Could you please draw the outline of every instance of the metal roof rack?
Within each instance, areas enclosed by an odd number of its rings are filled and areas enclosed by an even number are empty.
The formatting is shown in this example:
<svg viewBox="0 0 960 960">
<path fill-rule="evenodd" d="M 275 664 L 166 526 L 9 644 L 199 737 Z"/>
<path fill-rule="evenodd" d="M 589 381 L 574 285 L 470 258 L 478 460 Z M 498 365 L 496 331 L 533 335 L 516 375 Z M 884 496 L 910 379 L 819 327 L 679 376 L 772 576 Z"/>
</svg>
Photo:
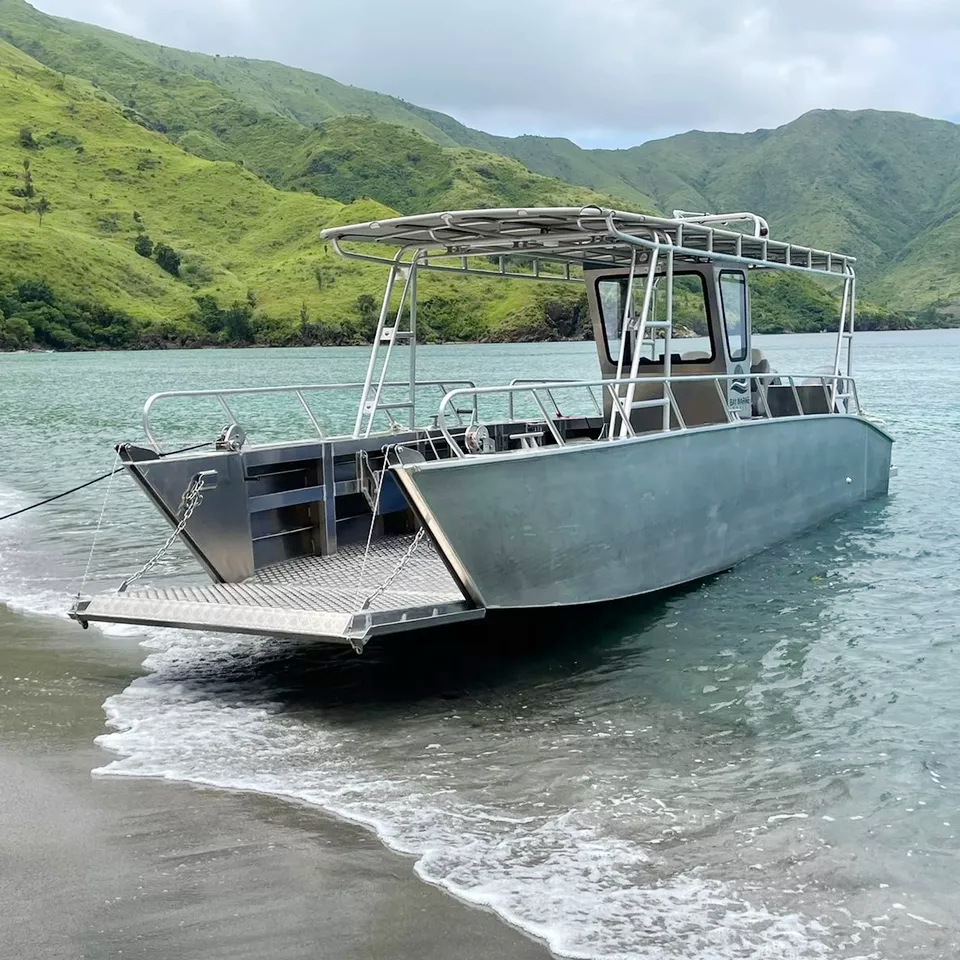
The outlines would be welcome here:
<svg viewBox="0 0 960 960">
<path fill-rule="evenodd" d="M 510 208 L 444 212 L 381 220 L 326 229 L 321 234 L 344 257 L 396 266 L 416 263 L 420 269 L 509 278 L 579 282 L 583 278 L 570 268 L 610 266 L 623 267 L 645 262 L 646 253 L 633 259 L 638 246 L 650 251 L 671 249 L 676 261 L 722 261 L 843 278 L 853 276 L 855 257 L 770 239 L 766 220 L 752 213 L 694 214 L 677 211 L 669 218 L 589 206 L 580 208 Z M 398 248 L 392 257 L 371 251 L 372 243 Z M 737 223 L 747 225 L 750 233 L 731 227 Z"/>
</svg>

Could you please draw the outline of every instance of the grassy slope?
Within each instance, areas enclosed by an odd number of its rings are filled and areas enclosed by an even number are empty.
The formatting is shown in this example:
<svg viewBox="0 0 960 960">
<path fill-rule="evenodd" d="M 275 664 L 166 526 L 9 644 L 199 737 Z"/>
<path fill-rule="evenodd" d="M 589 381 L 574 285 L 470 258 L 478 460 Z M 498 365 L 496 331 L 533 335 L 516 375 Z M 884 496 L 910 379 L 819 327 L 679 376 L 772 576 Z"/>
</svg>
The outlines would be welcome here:
<svg viewBox="0 0 960 960">
<path fill-rule="evenodd" d="M 468 148 L 510 157 L 542 175 L 585 186 L 644 209 L 654 208 L 650 196 L 617 175 L 569 140 L 532 137 L 504 138 L 471 129 L 447 116 L 389 96 L 338 83 L 328 77 L 276 63 L 236 57 L 218 57 L 165 47 L 92 26 L 43 14 L 21 0 L 0 0 L 1 33 L 10 41 L 52 68 L 95 79 L 125 103 L 133 101 L 138 111 L 162 124 L 188 149 L 216 159 L 241 158 L 251 165 L 263 164 L 279 181 L 278 170 L 265 162 L 262 142 L 248 144 L 235 136 L 227 147 L 208 134 L 213 120 L 203 101 L 216 97 L 220 114 L 242 114 L 243 108 L 310 127 L 343 114 L 361 115 L 413 128 L 440 146 Z M 271 136 L 284 140 L 290 133 L 285 124 L 270 124 Z M 274 152 L 277 158 L 285 155 L 282 147 Z"/>
<path fill-rule="evenodd" d="M 295 311 L 301 300 L 290 288 L 302 256 L 321 256 L 317 227 L 342 212 L 342 204 L 310 196 L 279 192 L 233 164 L 205 162 L 180 151 L 163 138 L 128 121 L 108 96 L 70 78 L 64 81 L 9 46 L 0 43 L 0 96 L 5 106 L 0 116 L 0 234 L 4 239 L 6 272 L 35 270 L 38 263 L 63 293 L 80 298 L 92 298 L 144 320 L 177 319 L 192 310 L 194 292 L 211 293 L 225 300 L 242 299 L 252 287 L 266 306 Z M 134 210 L 153 239 L 168 242 L 210 274 L 210 281 L 193 290 L 132 250 L 137 231 Z M 21 183 L 23 159 L 29 159 L 36 190 L 48 198 L 53 207 L 42 226 L 8 190 Z M 30 127 L 42 148 L 26 151 L 18 143 L 19 128 Z"/>
<path fill-rule="evenodd" d="M 532 205 L 581 205 L 587 203 L 611 203 L 610 199 L 587 189 L 532 173 L 515 160 L 475 150 L 442 148 L 415 131 L 364 117 L 344 116 L 325 121 L 289 159 L 289 174 L 282 185 L 290 189 L 306 189 L 347 202 L 369 195 L 406 214 L 433 210 Z"/>
<path fill-rule="evenodd" d="M 188 53 L 39 13 L 22 0 L 0 0 L 0 34 L 53 68 L 94 79 L 149 123 L 162 124 L 185 149 L 207 158 L 240 160 L 278 186 L 299 188 L 346 199 L 366 193 L 404 212 L 447 206 L 504 202 L 522 186 L 524 203 L 540 202 L 545 192 L 560 197 L 562 188 L 523 181 L 524 172 L 464 152 L 438 153 L 431 147 L 462 147 L 507 156 L 541 175 L 583 185 L 624 205 L 652 210 L 754 208 L 769 218 L 776 236 L 845 250 L 859 257 L 867 292 L 884 296 L 897 308 L 918 309 L 935 300 L 959 299 L 953 260 L 942 269 L 952 233 L 941 226 L 958 211 L 947 209 L 950 191 L 960 189 L 957 155 L 960 126 L 895 113 L 814 111 L 783 127 L 742 135 L 693 132 L 623 150 L 583 150 L 566 139 L 534 137 L 504 138 L 473 130 L 447 116 L 384 95 L 347 86 L 317 74 L 268 62 Z M 415 129 L 432 143 L 404 150 L 418 160 L 408 163 L 383 130 L 338 126 L 335 117 L 357 113 Z M 339 158 L 360 144 L 366 155 Z M 343 176 L 322 172 L 325 161 Z M 478 166 L 495 175 L 487 179 Z"/>
<path fill-rule="evenodd" d="M 276 64 L 192 54 L 159 46 L 94 27 L 44 15 L 20 0 L 0 0 L 0 36 L 52 69 L 91 81 L 118 99 L 128 118 L 160 131 L 183 148 L 209 160 L 236 160 L 277 187 L 306 190 L 348 201 L 369 195 L 406 214 L 432 207 L 595 202 L 601 197 L 589 189 L 532 174 L 518 163 L 470 150 L 441 149 L 454 142 L 428 122 L 420 119 L 400 101 Z M 366 120 L 345 113 L 369 114 Z"/>
<path fill-rule="evenodd" d="M 771 218 L 777 235 L 856 251 L 877 277 L 872 290 L 894 306 L 907 309 L 960 296 L 949 267 L 954 208 L 949 203 L 956 126 L 904 115 L 818 111 L 776 130 L 744 135 L 689 133 L 622 151 L 584 151 L 569 141 L 534 137 L 501 138 L 470 129 L 444 115 L 278 64 L 185 53 L 40 13 L 20 0 L 0 0 L 0 32 L 57 70 L 94 79 L 99 89 L 115 94 L 128 121 L 164 129 L 168 138 L 198 156 L 243 164 L 276 185 L 349 202 L 369 195 L 404 214 L 434 208 L 611 201 L 641 208 L 758 208 Z M 254 288 L 275 329 L 290 328 L 304 303 L 311 317 L 334 323 L 355 302 L 360 278 L 315 289 L 317 264 L 328 276 L 350 276 L 355 267 L 327 262 L 320 248 L 297 250 L 298 238 L 291 239 L 282 268 L 276 269 L 273 240 L 265 253 L 257 237 L 221 257 L 222 237 L 199 237 L 188 223 L 178 231 L 201 280 L 212 270 L 212 281 L 198 286 L 227 302 Z M 488 304 L 472 335 L 485 336 L 498 324 L 537 325 L 535 297 L 511 293 Z M 105 280 L 116 304 L 137 300 L 137 270 L 123 271 L 126 281 Z M 24 270 L 41 256 L 42 248 L 24 233 L 9 259 Z M 600 193 L 534 174 L 515 160 L 485 152 L 493 150 L 551 174 L 593 185 Z M 195 292 L 178 285 L 164 294 L 181 312 L 190 310 Z M 440 295 L 446 325 L 452 322 L 449 305 L 465 293 Z M 930 218 L 943 225 L 928 235 L 936 256 L 931 260 L 923 225 Z M 882 279 L 882 269 L 893 258 L 895 282 Z M 375 121 L 375 115 L 410 125 L 406 128 Z M 80 256 L 68 243 L 59 256 Z M 111 278 L 119 269 L 113 262 L 102 271 Z M 339 116 L 344 111 L 362 111 L 369 116 Z M 100 234 L 83 242 L 103 243 Z M 224 214 L 210 209 L 209 221 Z M 171 316 L 166 306 L 155 315 Z"/>
<path fill-rule="evenodd" d="M 277 190 L 233 163 L 207 161 L 187 154 L 161 136 L 128 120 L 111 96 L 77 79 L 61 77 L 0 41 L 0 246 L 4 251 L 3 274 L 44 278 L 61 296 L 103 304 L 137 319 L 141 326 L 200 333 L 192 319 L 197 295 L 212 295 L 225 305 L 255 293 L 258 323 L 266 340 L 281 341 L 298 333 L 304 307 L 311 323 L 346 328 L 351 336 L 362 332 L 357 297 L 378 290 L 384 276 L 381 269 L 339 260 L 318 237 L 321 226 L 391 215 L 391 209 L 365 199 L 349 205 L 310 194 Z M 549 295 L 535 285 L 425 277 L 421 286 L 425 329 L 443 338 L 525 336 L 525 328 L 541 323 L 545 298 L 569 299 L 571 294 L 551 286 Z M 175 279 L 132 249 L 140 225 L 154 240 L 167 242 L 184 255 L 183 279 Z M 34 213 L 23 213 L 24 201 L 9 192 L 23 184 L 23 160 L 28 158 L 38 198 L 45 195 L 53 207 L 41 225 Z M 30 127 L 39 147 L 25 150 L 18 142 L 21 127 Z M 315 273 L 320 268 L 323 290 Z"/>
<path fill-rule="evenodd" d="M 103 86 L 126 87 L 112 92 L 125 101 L 128 91 L 134 90 L 137 73 L 129 69 L 135 64 L 149 86 L 158 77 L 183 78 L 180 94 L 192 87 L 185 78 L 194 80 L 197 86 L 214 85 L 235 102 L 263 113 L 273 113 L 307 126 L 341 114 L 361 114 L 412 127 L 444 146 L 458 145 L 430 123 L 421 119 L 400 99 L 338 83 L 332 79 L 279 64 L 236 57 L 222 58 L 164 47 L 95 26 L 46 15 L 21 0 L 0 0 L 0 20 L 6 39 L 52 68 L 87 77 L 102 74 Z"/>
</svg>

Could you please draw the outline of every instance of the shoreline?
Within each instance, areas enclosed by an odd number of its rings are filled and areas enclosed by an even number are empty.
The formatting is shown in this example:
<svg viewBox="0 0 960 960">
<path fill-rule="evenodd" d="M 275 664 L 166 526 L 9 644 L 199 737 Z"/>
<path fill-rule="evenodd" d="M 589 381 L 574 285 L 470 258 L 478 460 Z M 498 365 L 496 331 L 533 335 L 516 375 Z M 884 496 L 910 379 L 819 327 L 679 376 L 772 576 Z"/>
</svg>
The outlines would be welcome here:
<svg viewBox="0 0 960 960">
<path fill-rule="evenodd" d="M 92 353 L 143 352 L 169 352 L 215 350 L 281 349 L 304 349 L 308 348 L 337 349 L 370 348 L 373 342 L 359 341 L 350 343 L 236 343 L 216 344 L 199 342 L 186 344 L 167 343 L 159 344 L 130 344 L 119 347 L 105 346 L 58 349 L 39 347 L 12 349 L 0 348 L 0 355 L 86 354 Z M 507 345 L 589 343 L 595 342 L 592 336 L 574 338 L 454 340 L 439 340 L 419 342 L 418 347 L 466 345 Z M 925 326 L 874 328 L 857 328 L 856 334 L 933 332 L 960 329 L 959 321 L 956 326 Z M 753 330 L 754 336 L 817 336 L 827 334 L 836 335 L 836 330 L 800 331 L 763 331 Z M 699 335 L 694 334 L 690 339 L 697 339 Z M 673 339 L 686 339 L 675 335 Z"/>
<path fill-rule="evenodd" d="M 0 936 L 9 952 L 36 960 L 115 957 L 252 960 L 322 957 L 337 960 L 380 957 L 443 960 L 453 955 L 468 960 L 505 956 L 526 960 L 549 959 L 548 949 L 485 910 L 470 905 L 415 877 L 412 858 L 390 851 L 370 830 L 308 805 L 268 795 L 148 778 L 90 775 L 114 756 L 94 744 L 94 737 L 105 730 L 101 701 L 140 675 L 143 652 L 134 640 L 81 631 L 54 618 L 17 614 L 0 604 L 0 896 L 6 908 L 0 915 Z"/>
</svg>

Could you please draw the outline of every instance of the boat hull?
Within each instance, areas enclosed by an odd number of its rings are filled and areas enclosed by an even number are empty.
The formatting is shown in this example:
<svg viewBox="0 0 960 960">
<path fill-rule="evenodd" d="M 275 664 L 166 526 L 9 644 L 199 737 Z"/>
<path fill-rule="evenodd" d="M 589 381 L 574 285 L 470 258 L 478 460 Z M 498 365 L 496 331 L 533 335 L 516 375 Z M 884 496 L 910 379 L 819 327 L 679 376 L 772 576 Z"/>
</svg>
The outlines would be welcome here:
<svg viewBox="0 0 960 960">
<path fill-rule="evenodd" d="M 828 415 L 741 422 L 599 443 L 409 465 L 397 469 L 399 481 L 467 595 L 481 608 L 502 609 L 588 604 L 652 592 L 719 572 L 778 542 L 888 491 L 892 439 L 874 424 L 858 416 Z"/>
</svg>

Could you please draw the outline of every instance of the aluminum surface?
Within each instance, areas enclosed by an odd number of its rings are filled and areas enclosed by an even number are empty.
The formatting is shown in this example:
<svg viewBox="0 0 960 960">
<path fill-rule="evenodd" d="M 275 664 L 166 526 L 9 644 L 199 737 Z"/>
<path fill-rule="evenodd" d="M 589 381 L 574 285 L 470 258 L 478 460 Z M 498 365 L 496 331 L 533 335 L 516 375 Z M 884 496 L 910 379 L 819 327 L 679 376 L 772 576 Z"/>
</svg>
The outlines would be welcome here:
<svg viewBox="0 0 960 960">
<path fill-rule="evenodd" d="M 302 557 L 266 568 L 244 582 L 193 586 L 147 587 L 121 595 L 103 594 L 83 603 L 76 613 L 80 620 L 137 623 L 231 632 L 361 641 L 374 634 L 483 616 L 467 602 L 429 540 L 423 541 L 391 585 L 364 610 L 360 607 L 395 570 L 414 539 L 411 535 L 373 542 L 365 563 L 363 545 L 351 545 L 328 557 Z"/>
<path fill-rule="evenodd" d="M 716 573 L 773 544 L 887 491 L 892 440 L 875 425 L 854 415 L 828 414 L 783 419 L 746 421 L 607 442 L 473 457 L 396 468 L 400 481 L 477 604 L 490 608 L 515 608 L 592 603 L 651 592 Z"/>
<path fill-rule="evenodd" d="M 208 492 L 191 518 L 182 537 L 183 541 L 213 579 L 240 582 L 253 574 L 254 565 L 244 468 L 240 453 L 218 452 L 150 460 L 139 460 L 127 463 L 129 472 L 171 524 L 175 526 L 181 498 L 195 475 L 203 471 L 217 471 L 217 488 Z"/>
<path fill-rule="evenodd" d="M 854 257 L 770 239 L 756 215 L 742 213 L 668 218 L 592 206 L 568 208 L 502 208 L 431 213 L 328 228 L 320 233 L 342 256 L 394 266 L 415 260 L 425 269 L 527 279 L 563 281 L 579 280 L 566 271 L 551 271 L 547 264 L 576 265 L 601 263 L 625 265 L 632 261 L 630 245 L 672 247 L 679 259 L 745 262 L 830 276 L 844 276 L 852 272 Z M 488 257 L 502 255 L 498 271 L 464 262 L 459 267 L 444 263 L 452 257 Z M 388 251 L 378 255 L 359 249 L 348 249 L 344 244 L 367 245 L 377 243 L 400 250 L 392 256 Z M 532 270 L 523 272 L 508 257 L 519 254 L 532 263 Z M 730 226 L 752 220 L 755 228 L 750 235 Z"/>
</svg>

